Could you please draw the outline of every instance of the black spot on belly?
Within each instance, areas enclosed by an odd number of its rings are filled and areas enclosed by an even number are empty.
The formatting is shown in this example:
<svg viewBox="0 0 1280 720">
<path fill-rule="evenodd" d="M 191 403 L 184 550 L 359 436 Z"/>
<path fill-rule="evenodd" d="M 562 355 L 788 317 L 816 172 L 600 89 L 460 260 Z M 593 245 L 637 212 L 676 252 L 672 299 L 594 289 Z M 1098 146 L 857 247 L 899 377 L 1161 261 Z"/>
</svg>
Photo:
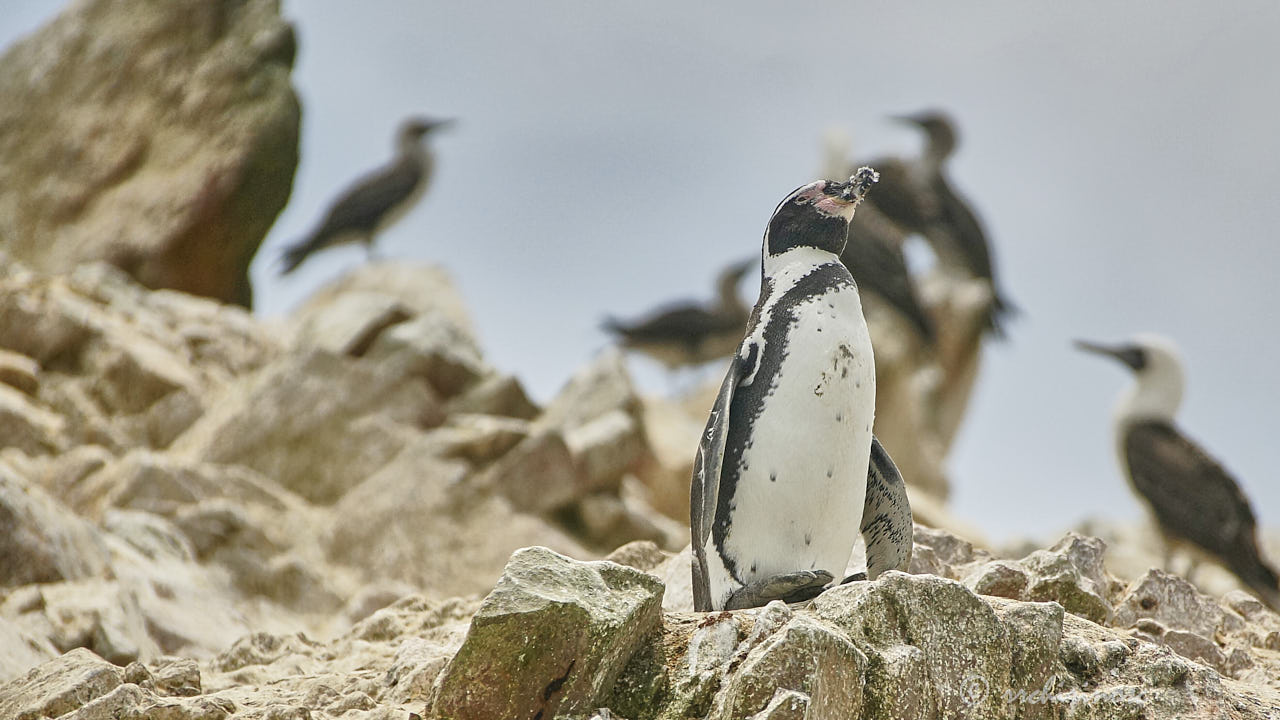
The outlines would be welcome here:
<svg viewBox="0 0 1280 720">
<path fill-rule="evenodd" d="M 770 475 L 770 481 L 772 482 L 776 482 L 777 480 L 777 473 L 775 472 L 771 472 Z"/>
<path fill-rule="evenodd" d="M 809 546 L 811 543 L 811 535 L 810 533 L 806 533 L 804 537 L 804 541 L 806 546 Z"/>
<path fill-rule="evenodd" d="M 833 468 L 828 468 L 826 472 L 827 479 L 828 478 L 832 478 L 833 476 Z"/>
<path fill-rule="evenodd" d="M 846 367 L 847 368 L 842 368 L 841 375 L 842 379 L 847 378 L 848 374 L 848 368 Z"/>
<path fill-rule="evenodd" d="M 753 562 L 750 568 L 750 573 L 755 573 L 757 570 L 757 563 Z"/>
<path fill-rule="evenodd" d="M 836 421 L 839 422 L 843 422 L 843 414 L 841 413 L 837 413 L 836 417 Z"/>
</svg>

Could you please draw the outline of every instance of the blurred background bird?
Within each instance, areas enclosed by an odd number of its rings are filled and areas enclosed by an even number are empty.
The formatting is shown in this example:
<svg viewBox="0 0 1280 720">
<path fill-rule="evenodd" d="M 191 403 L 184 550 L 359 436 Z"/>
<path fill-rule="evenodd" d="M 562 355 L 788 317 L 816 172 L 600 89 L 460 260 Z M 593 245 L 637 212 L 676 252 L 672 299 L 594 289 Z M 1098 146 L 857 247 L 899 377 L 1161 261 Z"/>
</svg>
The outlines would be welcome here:
<svg viewBox="0 0 1280 720">
<path fill-rule="evenodd" d="M 394 159 L 389 163 L 359 178 L 332 202 L 323 220 L 309 235 L 285 249 L 282 255 L 280 275 L 289 274 L 314 253 L 335 246 L 350 243 L 363 243 L 370 255 L 377 236 L 400 219 L 418 203 L 430 183 L 434 162 L 433 154 L 425 142 L 428 135 L 451 124 L 451 120 L 411 117 L 402 122 L 396 135 Z"/>
<path fill-rule="evenodd" d="M 755 257 L 733 263 L 722 269 L 716 279 L 716 299 L 710 303 L 683 301 L 665 305 L 632 322 L 607 317 L 602 326 L 625 348 L 641 353 L 662 364 L 670 371 L 696 367 L 732 354 L 741 340 L 750 310 L 739 294 L 738 286 L 745 274 L 760 263 Z"/>
<path fill-rule="evenodd" d="M 1113 346 L 1077 340 L 1078 349 L 1116 359 L 1134 371 L 1135 383 L 1121 397 L 1115 412 L 1115 440 L 1121 467 L 1135 492 L 1149 509 L 1165 545 L 1165 566 L 1171 572 L 1174 551 L 1189 554 L 1191 563 L 1184 575 L 1190 580 L 1199 561 L 1206 559 L 1226 567 L 1273 609 L 1280 610 L 1280 576 L 1263 558 L 1258 545 L 1256 520 L 1249 501 L 1233 476 L 1177 426 L 1173 418 L 1181 404 L 1184 382 L 1181 362 L 1172 342 L 1160 336 L 1140 335 L 1130 342 Z"/>
</svg>

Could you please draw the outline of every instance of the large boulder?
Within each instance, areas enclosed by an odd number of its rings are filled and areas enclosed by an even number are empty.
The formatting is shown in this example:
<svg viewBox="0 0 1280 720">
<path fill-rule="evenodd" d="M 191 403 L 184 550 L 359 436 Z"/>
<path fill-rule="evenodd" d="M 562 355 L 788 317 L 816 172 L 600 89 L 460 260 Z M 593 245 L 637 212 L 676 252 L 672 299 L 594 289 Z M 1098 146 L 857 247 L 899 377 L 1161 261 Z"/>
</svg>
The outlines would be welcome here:
<svg viewBox="0 0 1280 720">
<path fill-rule="evenodd" d="M 122 670 L 87 650 L 77 649 L 32 669 L 26 674 L 0 686 L 0 718 L 55 718 L 68 714 L 116 689 L 124 682 Z"/>
<path fill-rule="evenodd" d="M 247 306 L 252 302 L 247 268 L 264 236 L 287 201 L 298 158 L 300 108 L 289 79 L 297 44 L 291 27 L 281 19 L 277 0 L 186 0 L 138 3 L 131 0 L 95 0 L 76 3 L 45 27 L 15 44 L 0 60 L 0 183 L 0 237 L 9 251 L 41 273 L 62 273 L 87 260 L 104 260 L 123 269 L 149 287 L 174 289 Z"/>
<path fill-rule="evenodd" d="M 441 676 L 432 713 L 441 718 L 503 718 L 532 719 L 585 713 L 599 706 L 638 647 L 655 635 L 661 620 L 662 585 L 657 579 L 628 567 L 608 562 L 581 563 L 536 546 L 514 553 L 499 582 L 476 613 L 464 644 Z"/>
</svg>

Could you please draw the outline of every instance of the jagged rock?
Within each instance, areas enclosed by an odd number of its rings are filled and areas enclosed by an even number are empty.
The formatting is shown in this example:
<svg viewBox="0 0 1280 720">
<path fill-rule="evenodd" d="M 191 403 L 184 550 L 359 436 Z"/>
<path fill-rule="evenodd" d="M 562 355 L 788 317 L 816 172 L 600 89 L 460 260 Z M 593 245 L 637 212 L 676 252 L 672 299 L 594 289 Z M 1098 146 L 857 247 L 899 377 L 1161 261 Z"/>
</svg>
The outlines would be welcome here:
<svg viewBox="0 0 1280 720">
<path fill-rule="evenodd" d="M 405 374 L 400 367 L 370 364 L 318 350 L 281 359 L 226 389 L 206 414 L 172 444 L 171 453 L 206 462 L 240 464 L 262 473 L 313 502 L 331 503 L 391 460 L 412 436 L 413 425 L 428 427 L 441 423 L 440 403 L 424 382 Z"/>
<path fill-rule="evenodd" d="M 599 548 L 616 548 L 633 540 L 650 540 L 665 548 L 675 550 L 688 541 L 688 528 L 661 514 L 646 501 L 647 489 L 635 478 L 627 475 L 616 492 L 599 492 L 582 497 L 572 509 L 558 516 L 564 523 L 587 542 Z"/>
<path fill-rule="evenodd" d="M 1169 627 L 1185 630 L 1210 639 L 1220 632 L 1243 628 L 1243 619 L 1233 613 L 1228 613 L 1210 598 L 1199 593 L 1191 583 L 1179 576 L 1152 568 L 1142 577 L 1131 582 L 1117 603 L 1115 624 L 1120 627 L 1131 627 L 1138 619 L 1149 618 Z"/>
<path fill-rule="evenodd" d="M 1117 626 L 1132 628 L 1136 636 L 1167 647 L 1182 656 L 1211 666 L 1226 676 L 1235 677 L 1252 666 L 1253 662 L 1247 648 L 1251 643 L 1247 636 L 1240 637 L 1246 628 L 1246 620 L 1231 610 L 1223 608 L 1210 598 L 1200 593 L 1185 579 L 1153 568 L 1144 576 L 1131 583 L 1117 603 L 1114 621 Z"/>
<path fill-rule="evenodd" d="M 7 128 L 0 141 L 0 186 L 15 189 L 0 199 L 0 232 L 10 252 L 42 273 L 62 273 L 87 260 L 108 260 L 150 287 L 166 287 L 246 305 L 252 300 L 247 271 L 255 251 L 289 196 L 298 156 L 299 105 L 288 80 L 295 51 L 294 35 L 271 0 L 211 3 L 192 1 L 139 6 L 118 0 L 98 0 L 74 5 L 47 26 L 15 44 L 0 60 L 0 124 Z"/>
<path fill-rule="evenodd" d="M 564 440 L 578 467 L 578 472 L 588 491 L 615 488 L 625 473 L 634 468 L 645 452 L 645 441 L 639 423 L 633 415 L 622 409 L 614 409 L 565 432 Z"/>
<path fill-rule="evenodd" d="M 610 562 L 580 563 L 543 548 L 529 548 L 514 553 L 497 586 L 480 606 L 464 643 L 442 675 L 432 711 L 439 718 L 529 718 L 588 712 L 599 706 L 635 650 L 658 630 L 663 587 L 656 578 Z"/>
<path fill-rule="evenodd" d="M 1108 600 L 1110 583 L 1102 562 L 1105 545 L 1101 540 L 1070 533 L 1047 551 L 1036 551 L 1019 562 L 1027 569 L 1030 578 L 1022 599 L 1041 601 L 1053 600 L 1059 602 L 1066 610 L 1103 624 L 1113 611 Z"/>
<path fill-rule="evenodd" d="M 189 697 L 202 694 L 201 680 L 199 667 L 195 661 L 190 659 L 169 657 L 160 659 L 153 672 L 149 673 L 155 690 L 158 694 L 165 695 Z"/>
<path fill-rule="evenodd" d="M 376 362 L 397 362 L 403 364 L 411 375 L 424 378 L 441 397 L 448 398 L 461 394 L 489 372 L 483 360 L 478 346 L 468 331 L 449 320 L 443 313 L 429 312 L 390 326 L 372 340 L 365 356 Z"/>
<path fill-rule="evenodd" d="M 606 560 L 635 568 L 643 572 L 650 572 L 666 562 L 670 556 L 661 550 L 657 544 L 651 541 L 643 540 L 636 540 L 620 546 L 607 556 Z"/>
<path fill-rule="evenodd" d="M 535 513 L 547 513 L 564 507 L 583 496 L 586 484 L 561 434 L 556 429 L 537 429 L 489 467 L 478 482 L 482 485 L 492 487 L 516 507 Z"/>
<path fill-rule="evenodd" d="M 649 452 L 641 459 L 635 473 L 649 490 L 655 507 L 668 516 L 687 525 L 689 518 L 689 489 L 698 437 L 703 429 L 714 399 L 712 394 L 705 402 L 705 408 L 692 396 L 682 405 L 662 397 L 645 397 L 642 404 L 641 418 Z"/>
<path fill-rule="evenodd" d="M 20 720 L 61 717 L 110 692 L 122 684 L 122 674 L 120 669 L 85 649 L 75 649 L 57 658 L 37 666 L 24 675 L 0 686 L 0 717 Z"/>
<path fill-rule="evenodd" d="M 159 697 L 154 693 L 135 684 L 122 684 L 110 692 L 87 703 L 75 711 L 63 717 L 67 720 L 222 720 L 235 712 L 235 704 L 216 698 L 196 698 L 177 700 Z"/>
<path fill-rule="evenodd" d="M 660 573 L 666 587 L 663 603 L 664 612 L 690 612 L 694 611 L 693 602 L 692 575 L 692 554 L 690 546 L 686 545 L 683 549 L 672 558 L 668 562 L 664 567 L 654 569 L 655 574 Z"/>
<path fill-rule="evenodd" d="M 175 518 L 185 509 L 213 499 L 232 499 L 241 506 L 261 505 L 278 512 L 287 509 L 294 500 L 290 495 L 253 471 L 240 466 L 197 462 L 168 454 L 145 450 L 137 450 L 109 462 L 95 473 L 80 481 L 70 496 L 74 506 L 83 514 L 96 518 L 108 507 L 142 510 L 169 518 Z"/>
<path fill-rule="evenodd" d="M 461 458 L 477 464 L 483 464 L 498 458 L 529 436 L 531 425 L 526 421 L 508 417 L 462 413 L 451 414 L 445 424 L 429 433 L 430 441 L 440 446 L 440 456 Z"/>
<path fill-rule="evenodd" d="M 639 415 L 640 403 L 635 393 L 621 353 L 615 347 L 602 352 L 588 365 L 576 373 L 545 408 L 543 414 L 537 419 L 539 424 L 567 431 L 580 427 L 613 410 L 621 410 L 633 416 Z"/>
<path fill-rule="evenodd" d="M 346 294 L 370 292 L 393 298 L 414 316 L 438 313 L 450 324 L 466 333 L 468 346 L 477 347 L 472 322 L 464 301 L 447 272 L 440 267 L 396 260 L 368 262 L 355 268 L 313 293 L 294 314 L 296 322 L 305 323 L 313 315 L 326 313 L 328 308 Z"/>
<path fill-rule="evenodd" d="M 466 390 L 460 395 L 449 400 L 447 410 L 449 414 L 468 413 L 507 417 L 527 420 L 531 420 L 537 416 L 540 410 L 528 397 L 518 379 L 508 375 L 492 374 Z"/>
<path fill-rule="evenodd" d="M 274 635 L 264 632 L 256 632 L 239 639 L 227 650 L 217 656 L 211 663 L 212 668 L 219 672 L 228 672 L 254 665 L 262 665 L 269 664 L 289 655 L 308 655 L 318 645 L 301 633 L 290 635 Z"/>
<path fill-rule="evenodd" d="M 808 695 L 794 690 L 778 689 L 765 708 L 751 717 L 749 720 L 807 720 L 811 699 Z"/>
<path fill-rule="evenodd" d="M 577 557 L 590 556 L 586 549 L 541 518 L 515 511 L 506 500 L 470 486 L 466 464 L 442 460 L 429 440 L 413 442 L 389 464 L 350 492 L 333 508 L 332 525 L 321 541 L 330 559 L 356 569 L 366 580 L 393 579 L 410 582 L 443 596 L 485 592 L 501 572 L 512 551 L 526 545 L 543 544 Z"/>
<path fill-rule="evenodd" d="M 62 417 L 38 405 L 23 393 L 7 385 L 0 385 L 0 448 L 13 447 L 29 455 L 38 455 L 56 453 L 67 444 L 64 434 L 65 422 Z"/>
<path fill-rule="evenodd" d="M 794 690 L 807 697 L 810 716 L 817 718 L 858 717 L 862 708 L 862 684 L 855 679 L 862 677 L 868 660 L 843 634 L 807 617 L 796 617 L 749 653 L 739 670 L 729 679 L 724 695 L 726 699 L 721 718 L 738 718 L 764 711 L 779 691 Z"/>
<path fill-rule="evenodd" d="M 0 350 L 0 382 L 16 389 L 29 396 L 35 395 L 39 386 L 39 379 L 40 367 L 36 361 L 24 355 L 6 350 Z"/>
<path fill-rule="evenodd" d="M 920 566 L 913 562 L 912 571 L 920 570 L 962 579 L 966 586 L 978 593 L 1030 601 L 1057 601 L 1068 611 L 1100 623 L 1106 623 L 1112 612 L 1111 597 L 1114 581 L 1102 563 L 1106 545 L 1100 539 L 1069 533 L 1049 550 L 1036 550 L 1020 561 L 990 560 L 988 554 L 958 545 L 943 553 L 946 559 L 933 555 L 939 567 L 925 567 L 931 556 L 922 554 Z M 933 531 L 930 538 L 942 548 L 947 542 L 941 538 L 949 534 Z"/>
<path fill-rule="evenodd" d="M 0 461 L 0 589 L 34 583 L 51 583 L 95 577 L 104 574 L 108 564 L 108 556 L 99 532 L 89 524 L 74 515 L 43 490 L 20 476 L 6 463 Z"/>
<path fill-rule="evenodd" d="M 359 357 L 365 354 L 382 332 L 413 317 L 412 311 L 392 295 L 374 291 L 356 291 L 335 295 L 331 301 L 322 306 L 312 306 L 295 321 L 296 331 L 292 342 L 295 347 L 302 350 L 319 349 L 335 354 Z"/>
<path fill-rule="evenodd" d="M 864 696 L 864 716 L 875 717 L 958 717 L 963 713 L 983 717 L 1000 717 L 1008 710 L 1003 694 L 1009 688 L 1012 654 L 1010 634 L 992 608 L 958 582 L 930 576 L 914 576 L 891 571 L 873 583 L 852 583 L 829 590 L 813 601 L 814 614 L 844 630 L 868 657 Z M 979 676 L 989 684 L 977 695 L 966 686 L 967 678 Z"/>
<path fill-rule="evenodd" d="M 48 639 L 31 632 L 17 623 L 3 616 L 10 612 L 10 601 L 14 599 L 11 595 L 0 608 L 0 678 L 0 684 L 26 672 L 31 668 L 56 657 L 61 654 Z M 19 601 L 16 605 L 15 611 L 25 605 L 30 608 L 29 601 Z M 44 601 L 37 591 L 33 600 L 37 604 Z M 35 586 L 27 586 L 35 591 Z M 0 699 L 1 706 L 4 700 Z"/>
</svg>

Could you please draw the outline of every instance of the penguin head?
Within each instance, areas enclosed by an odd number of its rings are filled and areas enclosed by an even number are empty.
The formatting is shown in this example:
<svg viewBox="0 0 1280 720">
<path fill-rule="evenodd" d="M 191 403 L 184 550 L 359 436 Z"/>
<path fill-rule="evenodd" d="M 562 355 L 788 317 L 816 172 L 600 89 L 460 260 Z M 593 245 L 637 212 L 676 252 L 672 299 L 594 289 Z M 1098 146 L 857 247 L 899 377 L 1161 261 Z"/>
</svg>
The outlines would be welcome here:
<svg viewBox="0 0 1280 720">
<path fill-rule="evenodd" d="M 793 191 L 775 209 L 765 234 L 765 255 L 778 255 L 792 249 L 803 247 L 812 247 L 839 255 L 845 247 L 849 224 L 857 205 L 861 202 L 870 186 L 878 181 L 878 172 L 864 166 L 845 182 L 822 180 L 810 183 Z"/>
</svg>

